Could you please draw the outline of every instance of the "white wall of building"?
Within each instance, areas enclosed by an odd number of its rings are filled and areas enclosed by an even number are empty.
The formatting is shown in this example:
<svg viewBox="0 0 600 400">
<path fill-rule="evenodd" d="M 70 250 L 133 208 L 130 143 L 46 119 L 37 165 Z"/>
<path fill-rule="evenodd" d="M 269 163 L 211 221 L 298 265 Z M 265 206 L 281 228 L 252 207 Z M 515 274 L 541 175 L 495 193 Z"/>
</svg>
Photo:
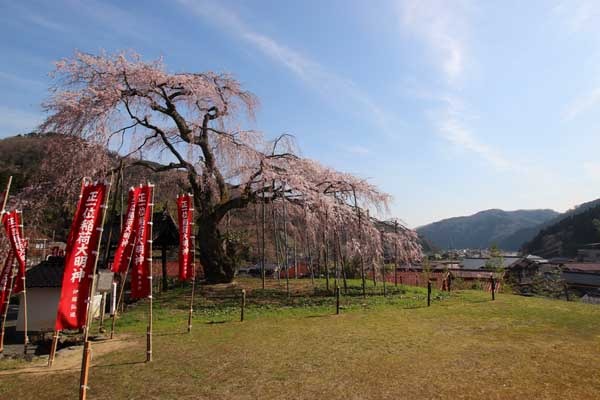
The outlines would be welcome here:
<svg viewBox="0 0 600 400">
<path fill-rule="evenodd" d="M 27 288 L 28 331 L 35 332 L 48 332 L 54 330 L 58 304 L 60 296 L 60 288 Z M 20 301 L 16 329 L 18 333 L 24 331 L 24 311 L 22 294 L 20 294 Z M 93 313 L 94 317 L 99 316 L 101 299 L 102 295 L 95 295 L 93 303 Z"/>
</svg>

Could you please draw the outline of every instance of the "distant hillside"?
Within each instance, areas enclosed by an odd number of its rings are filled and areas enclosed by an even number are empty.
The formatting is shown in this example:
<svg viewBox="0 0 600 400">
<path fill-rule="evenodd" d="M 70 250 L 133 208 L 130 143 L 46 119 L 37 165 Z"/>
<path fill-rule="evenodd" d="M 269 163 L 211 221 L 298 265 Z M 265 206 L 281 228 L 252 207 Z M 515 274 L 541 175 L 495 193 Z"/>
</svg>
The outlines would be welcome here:
<svg viewBox="0 0 600 400">
<path fill-rule="evenodd" d="M 35 184 L 42 174 L 42 166 L 47 157 L 52 155 L 50 149 L 58 143 L 62 146 L 68 146 L 74 138 L 67 139 L 58 135 L 33 133 L 25 135 L 20 135 L 0 139 L 0 191 L 4 190 L 4 186 L 8 180 L 9 176 L 13 176 L 13 181 L 11 189 L 11 197 L 18 196 L 22 190 Z M 140 166 L 129 166 L 124 171 L 124 184 L 120 185 L 126 190 L 131 186 L 136 185 L 147 180 L 153 182 L 157 188 L 155 201 L 157 209 L 168 204 L 171 208 L 174 207 L 174 195 L 179 192 L 178 178 L 180 178 L 175 171 L 164 173 L 154 173 Z M 71 209 L 75 201 L 70 202 L 66 205 L 61 201 L 57 200 L 46 205 L 43 215 L 36 225 L 37 230 L 36 234 L 53 235 L 60 240 L 64 239 L 69 229 L 72 213 Z M 28 217 L 36 210 L 29 208 L 29 204 L 21 204 Z M 106 153 L 113 162 L 116 167 L 118 164 L 118 155 L 111 153 Z M 129 163 L 135 160 L 129 158 Z"/>
<path fill-rule="evenodd" d="M 581 205 L 559 216 L 543 226 L 534 237 L 523 246 L 523 251 L 548 258 L 553 257 L 572 257 L 576 255 L 577 249 L 581 248 L 590 243 L 595 243 L 600 241 L 600 235 L 594 223 L 594 219 L 600 219 L 600 199 L 598 199 Z"/>
<path fill-rule="evenodd" d="M 545 222 L 551 220 L 560 214 L 555 211 L 547 209 L 539 210 L 528 210 L 506 211 L 494 209 L 479 212 L 470 216 L 457 217 L 443 220 L 417 228 L 417 232 L 433 245 L 442 249 L 479 248 L 489 248 L 493 243 L 505 250 L 518 250 L 522 244 L 533 237 L 537 232 L 536 227 Z"/>
</svg>

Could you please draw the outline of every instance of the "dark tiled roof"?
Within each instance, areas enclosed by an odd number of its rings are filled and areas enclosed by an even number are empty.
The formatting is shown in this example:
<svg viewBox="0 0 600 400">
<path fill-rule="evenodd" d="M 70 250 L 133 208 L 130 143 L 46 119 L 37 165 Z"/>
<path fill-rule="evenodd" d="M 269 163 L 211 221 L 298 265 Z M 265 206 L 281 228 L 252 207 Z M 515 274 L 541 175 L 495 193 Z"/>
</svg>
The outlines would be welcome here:
<svg viewBox="0 0 600 400">
<path fill-rule="evenodd" d="M 62 287 L 62 282 L 64 267 L 64 257 L 51 257 L 28 270 L 26 273 L 26 282 L 28 288 L 45 288 Z"/>
<path fill-rule="evenodd" d="M 154 249 L 158 248 L 164 244 L 168 247 L 175 247 L 179 245 L 179 232 L 175 221 L 168 210 L 158 211 L 153 213 L 153 235 Z M 120 237 L 120 216 L 115 214 L 112 219 L 112 223 L 108 222 L 105 228 L 111 230 L 111 247 L 115 248 Z"/>
</svg>

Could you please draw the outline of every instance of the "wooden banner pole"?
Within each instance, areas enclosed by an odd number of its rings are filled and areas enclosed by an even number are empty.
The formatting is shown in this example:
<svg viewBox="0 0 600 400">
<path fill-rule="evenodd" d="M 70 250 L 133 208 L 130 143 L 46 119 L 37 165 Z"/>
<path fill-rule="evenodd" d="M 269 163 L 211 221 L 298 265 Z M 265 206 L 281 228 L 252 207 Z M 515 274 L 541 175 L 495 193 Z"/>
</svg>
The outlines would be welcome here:
<svg viewBox="0 0 600 400">
<path fill-rule="evenodd" d="M 51 346 L 48 361 L 48 367 L 52 367 L 54 360 L 57 348 L 60 331 L 55 330 L 53 334 Z"/>
<path fill-rule="evenodd" d="M 152 362 L 152 341 L 153 319 L 152 311 L 153 305 L 152 287 L 153 271 L 153 216 L 155 192 L 155 186 L 149 183 L 148 186 L 152 188 L 152 193 L 150 207 L 150 221 L 148 222 L 149 226 L 149 254 L 148 263 L 149 273 L 148 280 L 149 278 L 148 315 L 147 339 L 146 362 Z"/>
<path fill-rule="evenodd" d="M 15 259 L 13 259 L 13 264 L 11 268 L 10 275 L 8 290 L 8 294 L 5 300 L 5 306 L 2 317 L 2 325 L 0 333 L 0 353 L 2 353 L 4 344 L 5 328 L 10 300 L 12 293 L 12 289 L 14 285 L 15 269 Z"/>
<path fill-rule="evenodd" d="M 192 328 L 193 312 L 194 298 L 195 294 L 196 276 L 196 241 L 195 230 L 194 213 L 195 207 L 193 201 L 191 206 L 194 207 L 190 210 L 192 213 L 192 219 L 190 223 L 192 227 L 192 236 L 191 234 L 192 247 L 191 252 L 192 250 L 192 286 L 191 293 L 189 310 L 188 319 L 188 333 L 191 333 Z M 193 199 L 193 194 L 188 195 Z"/>
<path fill-rule="evenodd" d="M 2 206 L 0 210 L 0 219 L 5 212 L 5 210 L 8 200 L 11 186 L 13 177 L 11 176 L 10 175 L 7 185 L 6 190 L 4 193 L 4 197 L 2 201 Z"/>
<path fill-rule="evenodd" d="M 266 274 L 265 271 L 265 245 L 266 211 L 266 207 L 264 187 L 264 181 L 263 181 L 262 204 L 262 210 L 261 233 L 262 238 L 261 245 L 261 272 L 262 288 L 264 291 L 265 287 Z"/>
<path fill-rule="evenodd" d="M 53 334 L 53 339 L 50 351 L 48 362 L 48 367 L 52 367 L 54 360 L 58 342 L 60 331 L 55 330 Z M 83 190 L 85 183 L 87 179 L 85 176 L 82 180 L 80 188 L 80 194 L 78 198 L 78 202 L 81 201 L 83 194 Z"/>
<path fill-rule="evenodd" d="M 91 352 L 91 344 L 89 341 L 89 333 L 93 317 L 93 301 L 96 283 L 96 274 L 99 257 L 101 249 L 102 235 L 104 228 L 109 201 L 113 180 L 113 174 L 112 174 L 108 185 L 106 197 L 104 203 L 101 207 L 102 212 L 101 219 L 100 232 L 95 253 L 95 258 L 91 278 L 92 279 L 88 295 L 86 314 L 86 319 L 84 329 L 84 347 L 82 357 L 80 380 L 79 400 L 86 400 L 88 388 L 89 368 Z"/>
<path fill-rule="evenodd" d="M 28 318 L 27 299 L 26 276 L 26 266 L 25 270 L 21 278 L 23 287 L 22 296 L 23 301 L 24 321 L 24 354 L 27 354 L 28 342 L 29 344 L 28 335 Z M 19 229 L 20 229 L 21 239 L 23 240 L 25 239 L 24 232 L 24 227 L 23 216 L 22 211 L 16 211 L 21 215 Z"/>
</svg>

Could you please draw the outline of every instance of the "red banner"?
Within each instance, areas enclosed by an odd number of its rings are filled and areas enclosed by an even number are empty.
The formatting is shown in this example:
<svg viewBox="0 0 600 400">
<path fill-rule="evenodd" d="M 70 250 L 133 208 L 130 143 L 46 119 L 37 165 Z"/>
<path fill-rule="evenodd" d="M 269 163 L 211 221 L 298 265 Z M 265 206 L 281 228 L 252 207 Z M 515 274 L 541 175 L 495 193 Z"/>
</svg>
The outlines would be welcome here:
<svg viewBox="0 0 600 400">
<path fill-rule="evenodd" d="M 0 273 L 0 315 L 3 315 L 5 308 L 8 303 L 9 299 L 10 285 L 10 280 L 13 273 L 14 262 L 15 258 L 12 249 L 8 253 L 3 267 Z"/>
<path fill-rule="evenodd" d="M 191 194 L 185 194 L 187 195 L 178 196 L 177 200 L 178 212 L 179 234 L 179 280 L 184 281 L 194 278 L 194 262 L 193 257 L 194 245 L 192 229 L 193 229 L 193 199 Z"/>
<path fill-rule="evenodd" d="M 94 267 L 98 254 L 99 239 L 102 231 L 102 210 L 108 191 L 108 185 L 102 183 L 84 184 L 72 225 L 67 245 L 61 295 L 59 302 L 55 330 L 78 329 L 85 326 L 87 317 L 87 302 L 93 277 Z"/>
<path fill-rule="evenodd" d="M 152 238 L 150 234 L 152 219 L 152 198 L 153 186 L 150 185 L 139 188 L 138 204 L 136 209 L 135 234 L 135 243 L 131 282 L 131 298 L 137 299 L 149 296 L 151 293 L 150 278 L 151 280 L 151 244 Z"/>
<path fill-rule="evenodd" d="M 7 236 L 9 239 L 11 250 L 15 257 L 18 264 L 18 269 L 13 288 L 13 294 L 21 293 L 24 289 L 24 285 L 26 266 L 26 245 L 21 234 L 22 229 L 20 213 L 17 210 L 4 214 L 2 223 L 3 223 Z"/>
<path fill-rule="evenodd" d="M 138 202 L 138 197 L 140 192 L 140 188 L 131 188 L 129 191 L 128 205 L 125 222 L 121 234 L 117 249 L 116 249 L 112 266 L 112 272 L 117 273 L 125 273 L 131 259 L 134 246 L 135 233 L 136 229 L 136 210 Z"/>
</svg>

